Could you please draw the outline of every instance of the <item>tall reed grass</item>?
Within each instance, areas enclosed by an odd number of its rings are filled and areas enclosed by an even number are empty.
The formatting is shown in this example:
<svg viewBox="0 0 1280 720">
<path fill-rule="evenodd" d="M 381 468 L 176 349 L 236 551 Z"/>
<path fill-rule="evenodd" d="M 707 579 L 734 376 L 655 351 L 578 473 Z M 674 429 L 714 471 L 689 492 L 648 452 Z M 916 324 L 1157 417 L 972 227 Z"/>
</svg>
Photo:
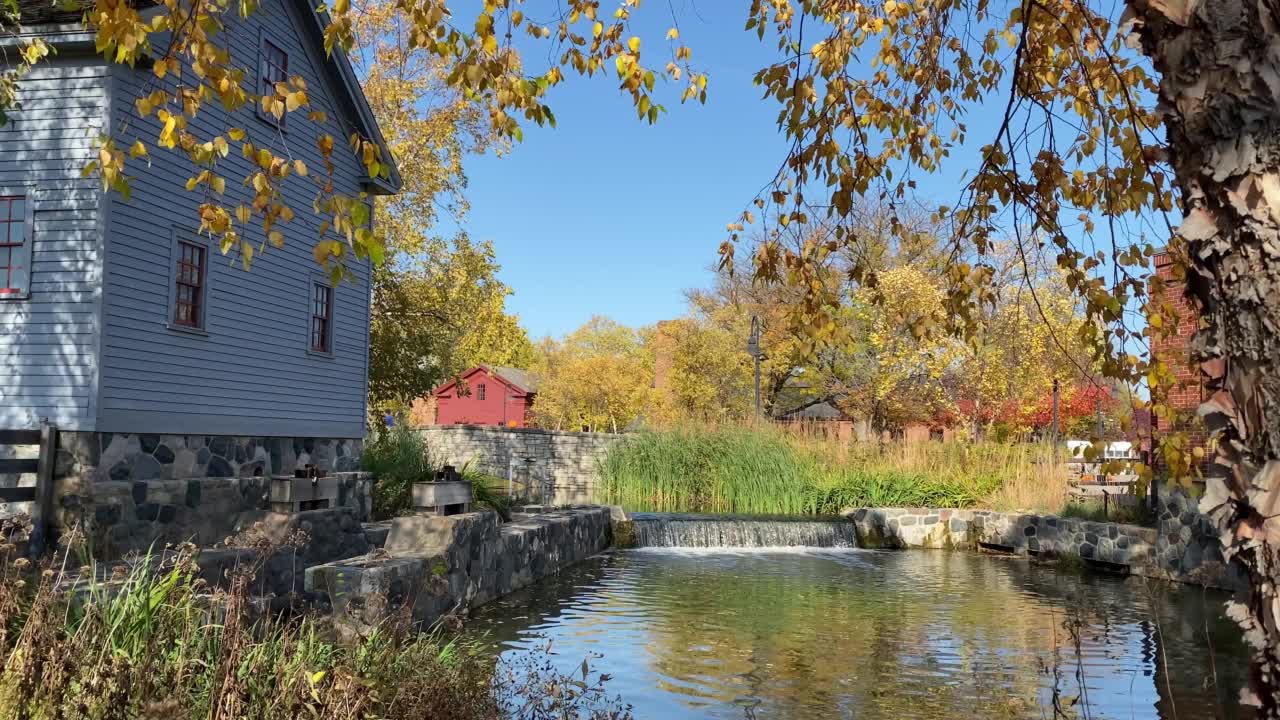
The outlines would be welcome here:
<svg viewBox="0 0 1280 720">
<path fill-rule="evenodd" d="M 150 557 L 98 580 L 75 582 L 65 557 L 40 570 L 5 542 L 0 549 L 0 720 L 365 720 L 375 718 L 430 718 L 434 720 L 495 720 L 499 718 L 630 717 L 602 688 L 605 677 L 597 675 L 565 678 L 546 662 L 498 674 L 493 654 L 479 645 L 415 629 L 404 609 L 383 613 L 373 622 L 323 616 L 308 612 L 290 616 L 263 613 L 248 592 L 252 566 L 235 571 L 228 589 L 209 588 L 196 578 L 195 549 L 188 546 L 160 561 Z M 614 708 L 615 714 L 590 715 Z"/>
<path fill-rule="evenodd" d="M 602 463 L 602 478 L 608 500 L 634 510 L 766 514 L 834 514 L 853 506 L 970 507 L 1056 511 L 1065 501 L 1068 475 L 1046 447 L 989 443 L 946 443 L 846 444 L 811 435 L 800 435 L 769 427 L 687 427 L 636 434 L 613 448 Z"/>
</svg>

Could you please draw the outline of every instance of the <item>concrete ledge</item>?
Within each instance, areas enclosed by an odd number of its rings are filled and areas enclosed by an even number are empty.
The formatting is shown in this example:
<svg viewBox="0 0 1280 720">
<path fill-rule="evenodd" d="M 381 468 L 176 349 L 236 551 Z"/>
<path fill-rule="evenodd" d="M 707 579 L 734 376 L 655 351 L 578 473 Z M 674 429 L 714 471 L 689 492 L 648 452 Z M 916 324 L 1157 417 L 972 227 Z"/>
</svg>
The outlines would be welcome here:
<svg viewBox="0 0 1280 720">
<path fill-rule="evenodd" d="M 433 508 L 449 505 L 470 504 L 473 498 L 471 482 L 461 481 L 451 482 L 418 482 L 413 484 L 412 491 L 412 503 L 415 508 Z"/>
</svg>

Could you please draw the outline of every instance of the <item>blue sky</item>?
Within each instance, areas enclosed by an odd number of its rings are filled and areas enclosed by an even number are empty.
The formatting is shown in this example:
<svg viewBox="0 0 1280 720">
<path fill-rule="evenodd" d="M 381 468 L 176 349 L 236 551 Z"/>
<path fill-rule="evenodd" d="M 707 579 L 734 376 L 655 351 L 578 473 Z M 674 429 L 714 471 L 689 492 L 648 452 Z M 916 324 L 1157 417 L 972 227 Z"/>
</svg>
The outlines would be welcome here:
<svg viewBox="0 0 1280 720">
<path fill-rule="evenodd" d="M 745 12 L 712 16 L 707 3 L 697 5 L 698 12 L 679 10 L 681 39 L 693 49 L 695 63 L 710 74 L 707 104 L 678 104 L 679 87 L 670 84 L 660 92 L 669 111 L 653 126 L 638 121 L 628 96 L 620 95 L 612 78 L 583 79 L 571 74 L 551 97 L 557 128 L 525 127 L 524 141 L 503 157 L 477 156 L 468 161 L 470 211 L 462 224 L 474 238 L 493 241 L 502 267 L 501 277 L 516 291 L 508 303 L 533 337 L 564 334 L 599 313 L 629 325 L 648 324 L 685 313 L 683 290 L 708 284 L 726 228 L 773 175 L 786 152 L 773 120 L 777 106 L 762 100 L 750 77 L 773 57 L 768 44 L 742 30 Z M 662 41 L 671 16 L 664 4 L 645 5 L 637 19 L 648 51 L 665 58 L 665 49 L 650 46 Z"/>
<path fill-rule="evenodd" d="M 779 106 L 752 84 L 752 75 L 778 57 L 770 32 L 763 41 L 743 29 L 746 8 L 689 0 L 644 4 L 635 23 L 650 65 L 665 63 L 664 36 L 675 10 L 683 43 L 693 48 L 694 65 L 710 74 L 706 105 L 677 103 L 681 87 L 670 84 L 658 91 L 668 110 L 653 127 L 637 119 L 629 97 L 618 92 L 611 76 L 584 79 L 572 74 L 549 98 L 558 127 L 525 127 L 524 141 L 504 156 L 475 156 L 467 164 L 471 208 L 462 225 L 475 238 L 494 242 L 505 281 L 515 291 L 508 304 L 532 336 L 563 335 L 598 313 L 636 327 L 685 313 L 684 290 L 709 285 L 726 227 L 775 174 L 787 151 L 774 122 Z M 993 138 L 1005 94 L 996 93 L 998 108 L 968 107 L 968 146 L 955 148 L 940 173 L 914 172 L 920 201 L 956 205 L 965 173 L 978 165 L 978 149 Z"/>
</svg>

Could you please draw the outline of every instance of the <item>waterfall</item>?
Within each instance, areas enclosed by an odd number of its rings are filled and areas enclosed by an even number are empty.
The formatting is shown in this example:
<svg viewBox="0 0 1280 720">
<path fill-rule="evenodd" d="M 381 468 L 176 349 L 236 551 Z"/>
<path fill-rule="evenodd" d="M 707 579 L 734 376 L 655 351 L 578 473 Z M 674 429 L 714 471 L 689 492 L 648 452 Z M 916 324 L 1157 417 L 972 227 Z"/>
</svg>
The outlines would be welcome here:
<svg viewBox="0 0 1280 720">
<path fill-rule="evenodd" d="M 858 547 L 855 529 L 852 522 L 837 520 L 766 519 L 728 516 L 638 513 L 633 515 L 637 547 L 680 547 L 701 548 L 724 547 L 759 548 L 768 547 Z"/>
</svg>

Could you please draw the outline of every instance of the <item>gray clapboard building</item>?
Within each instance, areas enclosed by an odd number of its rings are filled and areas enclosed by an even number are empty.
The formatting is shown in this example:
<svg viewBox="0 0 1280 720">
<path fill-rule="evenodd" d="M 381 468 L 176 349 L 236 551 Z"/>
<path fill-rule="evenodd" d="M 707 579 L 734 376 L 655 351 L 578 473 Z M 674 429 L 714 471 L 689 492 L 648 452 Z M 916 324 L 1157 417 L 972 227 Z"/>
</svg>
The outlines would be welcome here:
<svg viewBox="0 0 1280 720">
<path fill-rule="evenodd" d="M 154 148 L 159 121 L 138 116 L 134 99 L 181 82 L 172 72 L 162 81 L 144 62 L 133 68 L 108 61 L 94 51 L 94 37 L 82 23 L 82 13 L 52 0 L 21 0 L 22 33 L 38 34 L 57 51 L 19 80 L 19 107 L 0 128 L 0 430 L 29 429 L 52 423 L 59 429 L 58 475 L 90 482 L 121 482 L 271 475 L 309 463 L 336 470 L 354 470 L 365 430 L 370 282 L 368 263 L 351 261 L 354 281 L 331 284 L 311 257 L 322 219 L 311 211 L 317 185 L 298 176 L 285 183 L 285 201 L 298 211 L 292 221 L 279 226 L 287 238 L 284 249 L 266 248 L 247 273 L 211 239 L 198 233 L 201 193 L 184 190 L 194 168 L 184 153 Z M 226 43 L 256 89 L 295 75 L 306 79 L 312 109 L 326 112 L 324 120 L 297 111 L 280 123 L 251 105 L 231 113 L 208 101 L 189 125 L 192 132 L 206 139 L 240 126 L 256 146 L 304 160 L 315 175 L 324 165 L 316 140 L 324 132 L 336 138 L 334 185 L 345 195 L 395 193 L 400 177 L 370 178 L 344 143 L 354 131 L 385 145 L 350 64 L 340 51 L 327 56 L 322 44 L 323 22 L 307 0 L 272 0 L 243 21 L 232 9 L 218 41 Z M 130 161 L 131 199 L 107 192 L 81 172 L 97 152 L 98 137 L 111 137 L 123 149 L 140 139 L 153 149 L 149 158 Z M 219 162 L 229 207 L 252 199 L 239 182 L 251 169 L 234 142 L 232 154 Z M 19 37 L 0 35 L 12 58 Z M 248 235 L 258 245 L 261 228 Z"/>
</svg>

